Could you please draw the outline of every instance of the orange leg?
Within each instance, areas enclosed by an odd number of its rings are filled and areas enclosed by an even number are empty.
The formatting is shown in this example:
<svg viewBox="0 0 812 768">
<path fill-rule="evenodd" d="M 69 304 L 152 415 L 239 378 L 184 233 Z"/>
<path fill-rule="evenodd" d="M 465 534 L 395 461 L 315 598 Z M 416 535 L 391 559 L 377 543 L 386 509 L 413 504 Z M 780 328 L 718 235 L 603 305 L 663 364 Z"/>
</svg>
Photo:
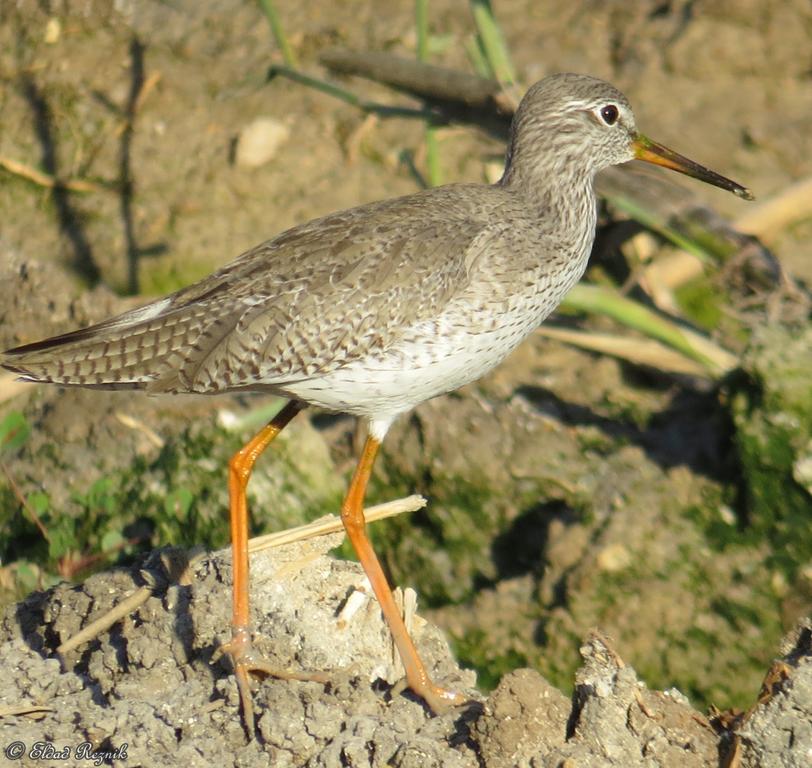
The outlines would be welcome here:
<svg viewBox="0 0 812 768">
<path fill-rule="evenodd" d="M 249 580 L 247 486 L 254 465 L 257 459 L 279 433 L 305 406 L 302 402 L 292 401 L 285 405 L 275 418 L 230 459 L 229 466 L 230 517 L 233 565 L 233 611 L 231 640 L 222 646 L 220 653 L 229 653 L 233 662 L 245 723 L 250 738 L 255 728 L 249 674 L 253 672 L 285 678 L 326 681 L 326 675 L 291 673 L 277 669 L 261 658 L 254 650 L 251 643 L 249 625 Z"/>
<path fill-rule="evenodd" d="M 432 682 L 408 633 L 376 554 L 366 533 L 363 506 L 366 489 L 380 444 L 378 440 L 370 436 L 367 440 L 341 509 L 342 521 L 349 538 L 372 586 L 391 632 L 406 672 L 406 679 L 410 688 L 425 700 L 433 711 L 438 713 L 465 702 L 465 698 L 457 693 L 443 689 Z"/>
</svg>

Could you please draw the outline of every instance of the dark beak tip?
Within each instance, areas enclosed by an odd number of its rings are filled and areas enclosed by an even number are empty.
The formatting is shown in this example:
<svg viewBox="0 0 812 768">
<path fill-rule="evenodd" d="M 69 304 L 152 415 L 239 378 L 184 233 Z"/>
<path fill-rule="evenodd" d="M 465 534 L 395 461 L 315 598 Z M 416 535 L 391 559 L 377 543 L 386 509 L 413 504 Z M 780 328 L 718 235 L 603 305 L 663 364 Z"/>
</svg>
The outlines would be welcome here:
<svg viewBox="0 0 812 768">
<path fill-rule="evenodd" d="M 736 195 L 741 198 L 748 201 L 753 201 L 756 199 L 752 192 L 748 188 L 742 187 L 734 191 Z"/>
</svg>

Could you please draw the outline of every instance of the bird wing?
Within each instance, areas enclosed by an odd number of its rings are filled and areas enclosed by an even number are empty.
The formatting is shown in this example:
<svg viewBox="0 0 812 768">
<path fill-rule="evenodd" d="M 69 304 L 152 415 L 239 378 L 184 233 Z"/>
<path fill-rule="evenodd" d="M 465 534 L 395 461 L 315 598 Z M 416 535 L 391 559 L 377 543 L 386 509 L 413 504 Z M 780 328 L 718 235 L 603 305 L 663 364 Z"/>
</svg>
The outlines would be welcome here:
<svg viewBox="0 0 812 768">
<path fill-rule="evenodd" d="M 353 231 L 352 224 L 339 218 L 324 219 L 317 228 L 288 233 L 250 252 L 234 267 L 239 297 L 229 290 L 205 300 L 212 319 L 196 344 L 185 346 L 182 364 L 150 386 L 153 391 L 212 391 L 244 387 L 257 383 L 280 386 L 329 372 L 397 343 L 403 330 L 438 315 L 455 294 L 466 286 L 472 263 L 488 224 L 467 220 L 438 221 L 433 217 L 415 220 L 406 227 L 392 220 L 385 209 L 364 215 L 364 228 Z M 231 312 L 219 309 L 224 302 L 233 303 Z M 200 311 L 199 299 L 192 303 Z M 232 309 L 236 297 L 238 310 Z"/>
<path fill-rule="evenodd" d="M 474 256 L 479 253 L 489 225 L 468 209 L 436 199 L 430 192 L 371 204 L 300 225 L 251 250 L 211 276 L 172 295 L 89 328 L 20 347 L 5 354 L 1 364 L 30 380 L 106 388 L 144 388 L 157 392 L 210 392 L 295 381 L 335 369 L 396 341 L 400 330 L 433 316 L 466 284 Z"/>
</svg>

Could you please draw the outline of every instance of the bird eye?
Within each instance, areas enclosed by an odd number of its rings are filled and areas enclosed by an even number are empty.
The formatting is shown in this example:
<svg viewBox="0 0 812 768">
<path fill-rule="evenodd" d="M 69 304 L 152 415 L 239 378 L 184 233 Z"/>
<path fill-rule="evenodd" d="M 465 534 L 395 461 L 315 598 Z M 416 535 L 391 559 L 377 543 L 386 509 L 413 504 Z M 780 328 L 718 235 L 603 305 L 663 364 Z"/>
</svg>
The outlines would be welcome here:
<svg viewBox="0 0 812 768">
<path fill-rule="evenodd" d="M 610 104 L 603 107 L 600 111 L 600 116 L 606 124 L 610 126 L 614 125 L 618 118 L 619 114 L 618 108 L 614 104 Z"/>
</svg>

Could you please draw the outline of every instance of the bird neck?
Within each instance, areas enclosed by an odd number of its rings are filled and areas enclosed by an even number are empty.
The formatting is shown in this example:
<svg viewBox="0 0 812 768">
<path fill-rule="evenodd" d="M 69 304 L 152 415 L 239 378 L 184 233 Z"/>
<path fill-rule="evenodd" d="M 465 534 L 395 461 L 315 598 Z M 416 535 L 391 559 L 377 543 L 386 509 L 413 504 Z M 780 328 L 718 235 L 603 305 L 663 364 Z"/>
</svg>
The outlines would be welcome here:
<svg viewBox="0 0 812 768">
<path fill-rule="evenodd" d="M 525 207 L 536 214 L 538 220 L 554 222 L 559 233 L 571 233 L 579 239 L 582 229 L 595 228 L 596 200 L 594 189 L 594 170 L 585 166 L 582 159 L 567 151 L 540 156 L 534 153 L 534 158 L 526 158 L 509 151 L 504 175 L 496 184 L 516 194 L 521 195 Z"/>
<path fill-rule="evenodd" d="M 520 106 L 512 124 L 504 174 L 498 184 L 509 190 L 520 194 L 530 208 L 558 221 L 560 227 L 565 221 L 588 222 L 594 218 L 595 199 L 593 186 L 596 166 L 586 147 L 574 141 L 572 130 L 559 122 L 532 119 Z"/>
</svg>

